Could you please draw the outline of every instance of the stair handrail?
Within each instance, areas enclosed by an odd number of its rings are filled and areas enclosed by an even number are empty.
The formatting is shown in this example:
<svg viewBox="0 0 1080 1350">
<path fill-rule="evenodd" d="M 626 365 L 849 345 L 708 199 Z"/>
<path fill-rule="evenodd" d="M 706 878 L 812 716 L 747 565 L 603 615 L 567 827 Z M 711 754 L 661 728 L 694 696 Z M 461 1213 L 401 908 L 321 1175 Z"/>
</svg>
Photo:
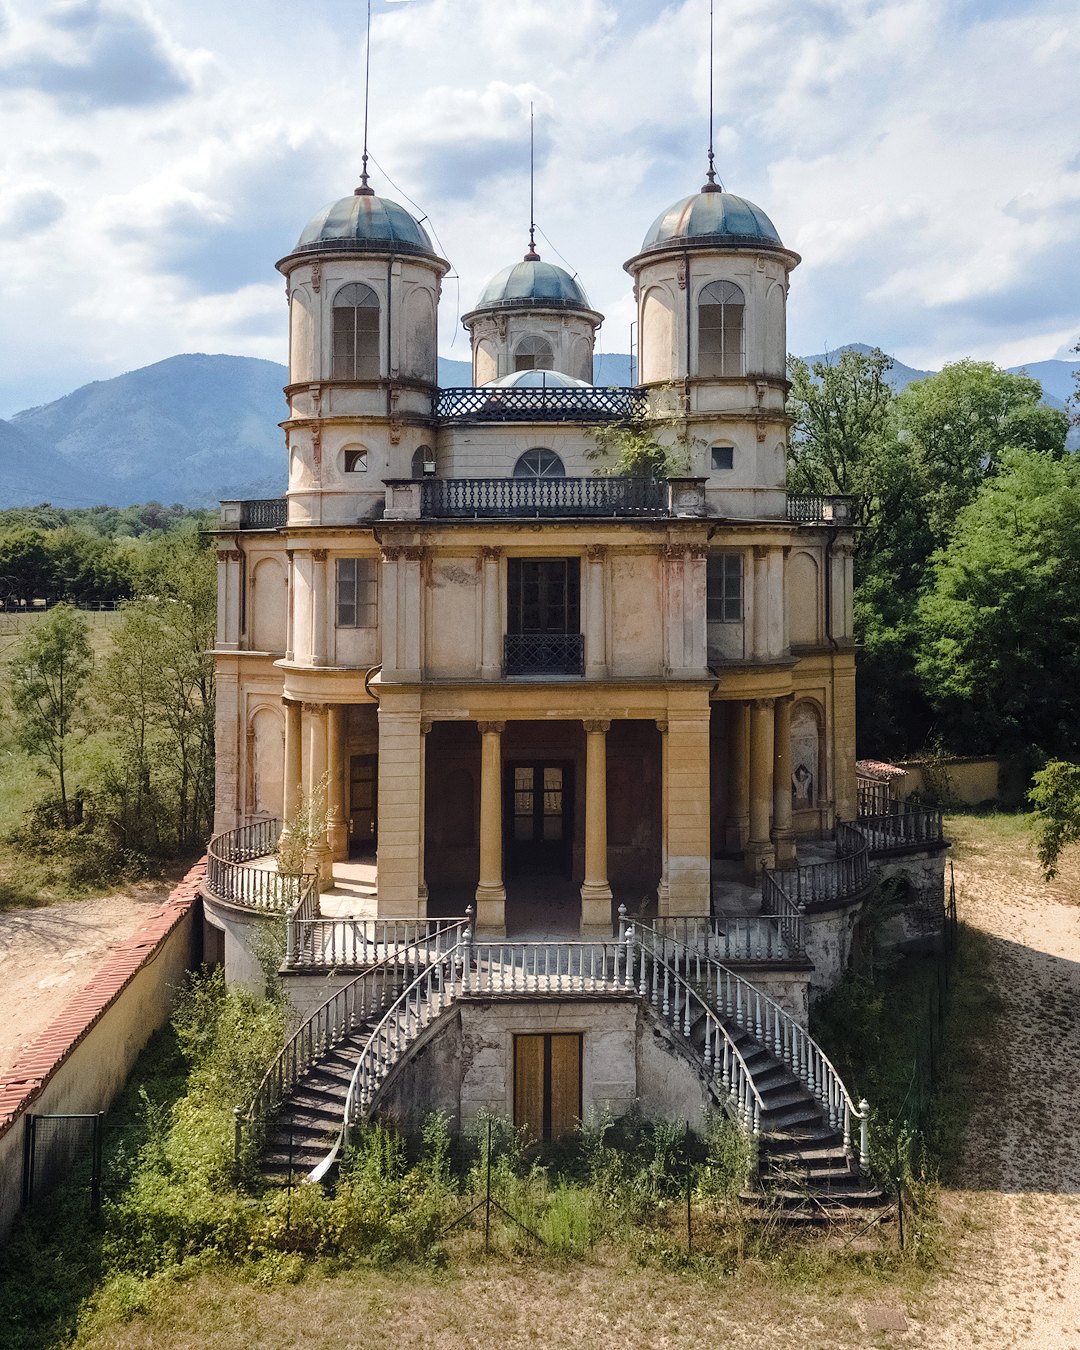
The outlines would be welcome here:
<svg viewBox="0 0 1080 1350">
<path fill-rule="evenodd" d="M 252 1124 L 271 1108 L 320 1056 L 343 1040 L 357 1023 L 357 1013 L 367 1006 L 372 1014 L 378 1005 L 358 996 L 358 987 L 377 980 L 389 967 L 410 965 L 406 954 L 424 948 L 430 962 L 433 942 L 447 934 L 468 928 L 472 918 L 468 915 L 461 919 L 447 921 L 446 926 L 416 938 L 370 966 L 339 989 L 320 1005 L 303 1021 L 267 1070 L 246 1112 L 239 1106 L 235 1108 L 238 1136 L 242 1126 Z"/>
<path fill-rule="evenodd" d="M 650 1002 L 656 1011 L 689 1043 L 692 1024 L 690 1013 L 692 1004 L 696 1004 L 709 1024 L 702 1059 L 708 1077 L 720 1084 L 729 1107 L 733 1102 L 736 1121 L 754 1136 L 759 1134 L 764 1101 L 743 1056 L 715 1010 L 677 969 L 648 947 L 632 927 L 627 930 L 627 948 L 636 947 L 639 952 L 637 992 L 643 1001 Z M 647 964 L 648 958 L 652 961 L 651 972 Z"/>
<path fill-rule="evenodd" d="M 407 1043 L 409 1030 L 415 1017 L 418 1032 L 431 1022 L 423 1020 L 424 1006 L 435 1002 L 431 995 L 437 992 L 440 1012 L 453 1001 L 452 991 L 448 1000 L 444 1000 L 447 988 L 443 972 L 449 967 L 451 992 L 458 967 L 463 972 L 462 981 L 466 987 L 472 947 L 471 932 L 467 927 L 461 940 L 451 948 L 446 949 L 403 989 L 384 1012 L 376 1027 L 372 1029 L 359 1053 L 350 1081 L 342 1113 L 342 1121 L 332 1144 L 324 1157 L 305 1177 L 307 1182 L 319 1182 L 325 1177 L 341 1154 L 347 1149 L 350 1128 L 367 1108 L 388 1072 L 399 1060 L 403 1042 L 396 1020 L 404 1011 Z M 368 1060 L 384 1039 L 386 1053 L 377 1056 L 374 1067 L 369 1067 Z"/>
<path fill-rule="evenodd" d="M 783 892 L 790 910 L 783 907 L 752 915 L 671 916 L 644 920 L 658 932 L 683 933 L 684 937 L 678 939 L 688 946 L 703 944 L 705 951 L 718 950 L 723 960 L 742 960 L 758 962 L 793 961 L 805 955 L 801 928 L 802 912 L 796 910 Z M 638 915 L 631 916 L 636 923 Z"/>
<path fill-rule="evenodd" d="M 842 1129 L 845 1152 L 851 1153 L 853 1121 L 860 1122 L 859 1167 L 862 1173 L 869 1168 L 869 1105 L 865 1098 L 856 1105 L 841 1077 L 821 1047 L 777 1001 L 718 960 L 662 934 L 645 923 L 638 922 L 643 947 L 649 934 L 663 945 L 657 959 L 666 962 L 667 947 L 674 949 L 676 972 L 680 952 L 689 978 L 695 965 L 694 979 L 715 993 L 716 1012 L 730 1016 L 769 1053 L 786 1066 L 822 1104 L 832 1129 Z M 703 977 L 702 965 L 712 968 L 708 981 Z"/>
</svg>

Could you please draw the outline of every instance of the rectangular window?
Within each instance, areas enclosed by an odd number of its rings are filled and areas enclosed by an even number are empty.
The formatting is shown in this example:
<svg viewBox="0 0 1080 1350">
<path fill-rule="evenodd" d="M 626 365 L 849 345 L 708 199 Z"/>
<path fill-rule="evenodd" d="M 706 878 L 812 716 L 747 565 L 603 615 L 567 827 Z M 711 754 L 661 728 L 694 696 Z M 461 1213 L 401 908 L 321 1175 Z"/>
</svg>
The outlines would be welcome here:
<svg viewBox="0 0 1080 1350">
<path fill-rule="evenodd" d="M 711 467 L 713 471 L 727 471 L 733 469 L 734 447 L 725 445 L 718 445 L 711 448 Z"/>
<path fill-rule="evenodd" d="M 336 561 L 336 623 L 339 628 L 373 627 L 377 625 L 378 606 L 377 601 L 378 567 L 374 558 L 343 558 Z"/>
<path fill-rule="evenodd" d="M 580 630 L 580 559 L 540 559 L 510 558 L 508 562 L 508 632 L 513 635 L 534 634 L 578 634 Z"/>
<path fill-rule="evenodd" d="M 528 1129 L 533 1138 L 546 1141 L 569 1135 L 578 1127 L 582 1112 L 582 1038 L 580 1034 L 543 1033 L 516 1035 L 514 1039 L 514 1124 Z"/>
<path fill-rule="evenodd" d="M 742 555 L 738 553 L 717 553 L 709 556 L 707 563 L 707 619 L 709 623 L 741 623 L 743 619 L 743 586 Z"/>
</svg>

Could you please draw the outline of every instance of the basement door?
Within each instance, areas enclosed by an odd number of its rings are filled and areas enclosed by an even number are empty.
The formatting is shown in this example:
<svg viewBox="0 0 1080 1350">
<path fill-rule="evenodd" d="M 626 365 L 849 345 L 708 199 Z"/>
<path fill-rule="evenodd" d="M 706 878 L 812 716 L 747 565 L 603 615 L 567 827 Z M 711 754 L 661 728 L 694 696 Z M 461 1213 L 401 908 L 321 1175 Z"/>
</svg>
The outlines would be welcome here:
<svg viewBox="0 0 1080 1350">
<path fill-rule="evenodd" d="M 352 755 L 350 759 L 349 808 L 350 822 L 350 852 L 364 853 L 374 850 L 377 842 L 377 795 L 378 755 Z"/>
<path fill-rule="evenodd" d="M 539 1140 L 548 1141 L 562 1137 L 577 1129 L 582 1113 L 582 1038 L 581 1034 L 542 1033 L 515 1035 L 514 1040 L 514 1126 L 527 1128 L 531 1136 Z"/>
</svg>

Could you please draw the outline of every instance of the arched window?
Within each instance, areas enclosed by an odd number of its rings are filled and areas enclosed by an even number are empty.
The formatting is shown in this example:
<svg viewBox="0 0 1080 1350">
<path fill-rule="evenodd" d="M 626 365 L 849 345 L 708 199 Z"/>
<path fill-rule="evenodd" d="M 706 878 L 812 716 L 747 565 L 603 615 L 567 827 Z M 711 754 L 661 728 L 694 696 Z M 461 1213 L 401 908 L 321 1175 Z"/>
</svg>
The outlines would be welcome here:
<svg viewBox="0 0 1080 1350">
<path fill-rule="evenodd" d="M 411 468 L 411 475 L 413 479 L 435 476 L 436 470 L 436 463 L 434 451 L 430 446 L 421 445 L 415 451 L 412 457 Z"/>
<path fill-rule="evenodd" d="M 513 472 L 514 478 L 565 478 L 565 469 L 562 461 L 556 453 L 546 448 L 535 448 L 526 452 L 517 460 Z"/>
<path fill-rule="evenodd" d="M 743 373 L 744 296 L 740 288 L 730 281 L 716 281 L 705 286 L 699 295 L 698 308 L 698 374 L 702 376 L 737 376 Z"/>
<path fill-rule="evenodd" d="M 378 379 L 380 372 L 379 349 L 379 300 L 371 287 L 361 283 L 352 283 L 341 288 L 335 296 L 333 306 L 333 360 L 332 377 L 336 379 L 359 380 Z"/>
<path fill-rule="evenodd" d="M 345 473 L 357 473 L 366 472 L 368 467 L 366 449 L 351 446 L 343 451 L 343 467 Z"/>
<path fill-rule="evenodd" d="M 542 337 L 534 336 L 527 336 L 520 341 L 516 347 L 514 359 L 514 371 L 519 371 L 536 369 L 551 370 L 555 367 L 552 345 Z"/>
</svg>

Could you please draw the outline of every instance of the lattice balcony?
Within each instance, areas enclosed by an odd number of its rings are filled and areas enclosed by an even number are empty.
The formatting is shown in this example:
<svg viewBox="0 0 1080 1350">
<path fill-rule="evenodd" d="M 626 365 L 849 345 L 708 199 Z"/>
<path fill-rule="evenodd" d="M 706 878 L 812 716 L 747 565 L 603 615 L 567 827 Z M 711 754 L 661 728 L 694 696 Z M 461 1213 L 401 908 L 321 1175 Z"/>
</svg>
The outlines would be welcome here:
<svg viewBox="0 0 1080 1350">
<path fill-rule="evenodd" d="M 436 406 L 436 415 L 440 420 L 458 422 L 573 422 L 596 423 L 623 420 L 647 411 L 648 397 L 642 390 L 626 387 L 563 387 L 553 386 L 510 387 L 502 386 L 448 388 L 439 391 Z"/>
<path fill-rule="evenodd" d="M 668 489 L 666 484 L 648 479 L 607 477 L 502 478 L 453 478 L 424 480 L 421 485 L 421 516 L 431 518 L 534 517 L 655 517 L 668 515 Z"/>
<path fill-rule="evenodd" d="M 522 675 L 561 675 L 580 676 L 584 674 L 583 639 L 582 634 L 506 634 L 504 641 L 504 671 L 507 676 Z"/>
</svg>

